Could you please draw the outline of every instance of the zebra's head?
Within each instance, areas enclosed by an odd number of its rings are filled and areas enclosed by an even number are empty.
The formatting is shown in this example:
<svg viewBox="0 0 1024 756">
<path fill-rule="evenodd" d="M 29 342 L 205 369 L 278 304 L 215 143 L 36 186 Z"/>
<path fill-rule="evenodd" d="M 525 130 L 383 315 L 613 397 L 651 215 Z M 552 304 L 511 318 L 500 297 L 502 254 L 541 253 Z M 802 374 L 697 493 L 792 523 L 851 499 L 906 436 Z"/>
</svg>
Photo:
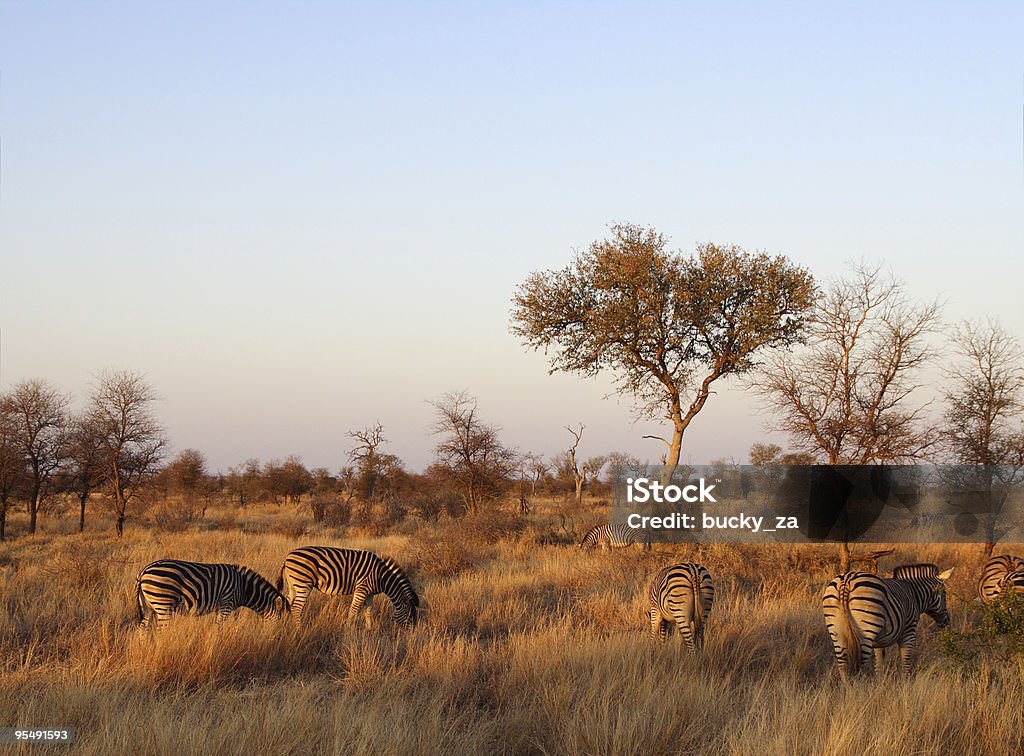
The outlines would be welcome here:
<svg viewBox="0 0 1024 756">
<path fill-rule="evenodd" d="M 419 598 L 409 578 L 399 566 L 391 559 L 384 559 L 383 562 L 387 577 L 385 578 L 384 591 L 391 601 L 394 607 L 394 618 L 396 623 L 407 628 L 415 628 L 419 604 Z"/>
<path fill-rule="evenodd" d="M 287 598 L 279 593 L 272 600 L 266 611 L 262 615 L 267 619 L 279 619 L 286 615 L 290 612 L 290 607 Z"/>
<path fill-rule="evenodd" d="M 935 621 L 938 627 L 945 628 L 950 624 L 950 618 L 946 598 L 945 582 L 952 575 L 954 567 L 940 573 L 937 566 L 933 564 L 921 564 L 919 565 L 905 565 L 896 568 L 893 573 L 893 579 L 912 581 L 925 589 L 925 599 L 924 612 Z"/>
<path fill-rule="evenodd" d="M 395 603 L 395 620 L 397 624 L 410 629 L 415 628 L 417 622 L 418 602 L 418 597 L 413 593 L 408 600 L 399 601 Z"/>
<path fill-rule="evenodd" d="M 245 590 L 244 605 L 266 619 L 278 619 L 288 613 L 290 608 L 286 597 L 269 582 L 256 572 L 246 568 L 242 568 L 245 581 Z"/>
</svg>

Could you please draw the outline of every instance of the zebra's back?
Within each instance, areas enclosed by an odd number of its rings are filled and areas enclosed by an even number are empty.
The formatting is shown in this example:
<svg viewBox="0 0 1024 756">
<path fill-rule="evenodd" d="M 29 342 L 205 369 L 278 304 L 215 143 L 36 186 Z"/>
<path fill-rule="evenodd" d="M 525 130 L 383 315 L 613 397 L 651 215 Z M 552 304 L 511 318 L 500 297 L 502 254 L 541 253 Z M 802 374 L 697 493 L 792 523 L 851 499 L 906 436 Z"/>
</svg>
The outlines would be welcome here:
<svg viewBox="0 0 1024 756">
<path fill-rule="evenodd" d="M 714 587 L 712 578 L 707 568 L 695 563 L 680 563 L 664 568 L 653 579 L 649 592 L 649 615 L 652 634 L 661 641 L 665 640 L 672 625 L 677 627 L 689 650 L 694 650 L 702 644 L 706 623 L 711 611 L 714 600 Z"/>
<path fill-rule="evenodd" d="M 1024 560 L 1018 557 L 1009 555 L 1000 555 L 990 558 L 983 567 L 978 584 L 978 590 L 979 596 L 984 604 L 990 604 L 997 600 L 1007 584 L 1019 586 L 1021 578 L 1010 579 L 1011 574 L 1024 569 Z"/>
<path fill-rule="evenodd" d="M 626 547 L 637 543 L 648 549 L 650 545 L 640 530 L 632 528 L 625 524 L 610 523 L 596 526 L 589 530 L 579 544 L 581 548 L 590 548 L 599 547 L 605 549 Z"/>
</svg>

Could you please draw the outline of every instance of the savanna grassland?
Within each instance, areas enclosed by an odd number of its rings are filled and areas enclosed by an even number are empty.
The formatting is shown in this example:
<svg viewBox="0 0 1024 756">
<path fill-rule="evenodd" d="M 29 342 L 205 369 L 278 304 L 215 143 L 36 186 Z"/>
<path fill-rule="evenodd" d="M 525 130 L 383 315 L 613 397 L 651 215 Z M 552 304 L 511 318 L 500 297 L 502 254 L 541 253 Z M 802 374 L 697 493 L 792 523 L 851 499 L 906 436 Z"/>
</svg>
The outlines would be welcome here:
<svg viewBox="0 0 1024 756">
<path fill-rule="evenodd" d="M 309 525 L 291 508 L 211 509 L 199 524 L 168 533 L 134 522 L 120 540 L 99 520 L 84 534 L 49 532 L 0 543 L 0 726 L 77 727 L 76 751 L 86 753 L 637 753 L 832 754 L 1007 753 L 1024 751 L 1024 668 L 1011 662 L 959 667 L 942 655 L 931 620 L 922 619 L 918 672 L 910 682 L 900 677 L 891 653 L 883 674 L 843 687 L 837 680 L 819 606 L 820 591 L 834 572 L 834 547 L 657 546 L 608 552 L 578 550 L 549 503 L 523 519 L 503 514 L 434 522 L 405 521 L 386 534 Z M 273 580 L 289 549 L 309 543 L 371 549 L 404 565 L 426 604 L 417 629 L 403 632 L 392 624 L 388 602 L 378 596 L 365 622 L 344 626 L 345 600 L 313 596 L 304 628 L 264 621 L 245 609 L 219 627 L 211 617 L 178 617 L 155 642 L 136 633 L 135 578 L 140 568 L 160 557 L 244 563 Z M 675 634 L 662 646 L 648 635 L 645 613 L 647 583 L 663 565 L 690 559 L 705 564 L 714 576 L 717 594 L 703 651 L 688 657 Z M 894 558 L 956 566 L 951 591 L 970 598 L 982 559 L 981 547 L 905 547 Z M 588 506 L 575 516 L 576 530 L 608 516 L 607 508 Z M 974 623 L 970 608 L 951 596 L 954 629 Z M 35 754 L 68 747 L 21 746 Z"/>
</svg>

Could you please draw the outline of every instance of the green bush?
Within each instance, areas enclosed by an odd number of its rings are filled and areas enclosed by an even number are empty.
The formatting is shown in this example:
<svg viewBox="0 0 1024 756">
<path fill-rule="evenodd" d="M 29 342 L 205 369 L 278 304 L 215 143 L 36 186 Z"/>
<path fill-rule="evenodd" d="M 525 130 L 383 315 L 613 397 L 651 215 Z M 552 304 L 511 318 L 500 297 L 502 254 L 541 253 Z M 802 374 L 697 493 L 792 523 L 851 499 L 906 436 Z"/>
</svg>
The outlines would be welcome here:
<svg viewBox="0 0 1024 756">
<path fill-rule="evenodd" d="M 964 631 L 946 630 L 939 636 L 940 648 L 949 659 L 964 666 L 972 666 L 980 661 L 990 659 L 1005 662 L 1024 656 L 1024 594 L 1011 590 L 1005 592 L 993 604 L 966 603 L 976 618 L 976 628 Z"/>
</svg>

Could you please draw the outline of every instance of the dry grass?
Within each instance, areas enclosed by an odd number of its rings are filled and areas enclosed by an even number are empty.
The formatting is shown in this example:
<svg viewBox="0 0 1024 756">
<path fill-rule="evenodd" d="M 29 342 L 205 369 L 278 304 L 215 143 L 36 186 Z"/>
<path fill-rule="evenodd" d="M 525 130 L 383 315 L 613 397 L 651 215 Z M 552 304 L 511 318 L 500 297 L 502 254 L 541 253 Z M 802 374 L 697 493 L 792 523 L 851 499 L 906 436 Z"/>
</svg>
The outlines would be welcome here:
<svg viewBox="0 0 1024 756">
<path fill-rule="evenodd" d="M 171 533 L 132 528 L 120 542 L 106 532 L 25 537 L 0 545 L 0 725 L 77 727 L 77 750 L 87 753 L 571 753 L 899 754 L 1020 752 L 1024 747 L 1024 672 L 1018 667 L 963 672 L 944 662 L 925 619 L 918 675 L 901 680 L 891 658 L 884 674 L 843 687 L 837 682 L 817 600 L 832 572 L 829 547 L 656 547 L 651 551 L 587 552 L 559 543 L 558 520 L 543 508 L 526 523 L 510 519 L 403 525 L 386 537 L 309 525 L 295 510 L 271 508 L 249 511 L 210 511 L 204 522 Z M 372 549 L 406 564 L 427 605 L 419 628 L 409 633 L 394 628 L 386 601 L 376 600 L 369 625 L 342 626 L 344 601 L 314 597 L 305 628 L 263 622 L 247 611 L 219 627 L 209 618 L 178 617 L 155 642 L 135 633 L 134 580 L 139 568 L 159 557 L 246 563 L 272 579 L 288 550 L 310 542 Z M 644 593 L 651 577 L 666 563 L 697 560 L 712 571 L 718 592 L 704 651 L 689 657 L 679 643 L 656 644 L 646 634 Z M 982 554 L 975 546 L 900 550 L 899 560 L 957 564 L 952 589 L 970 597 Z M 953 600 L 954 626 L 969 620 Z"/>
</svg>

